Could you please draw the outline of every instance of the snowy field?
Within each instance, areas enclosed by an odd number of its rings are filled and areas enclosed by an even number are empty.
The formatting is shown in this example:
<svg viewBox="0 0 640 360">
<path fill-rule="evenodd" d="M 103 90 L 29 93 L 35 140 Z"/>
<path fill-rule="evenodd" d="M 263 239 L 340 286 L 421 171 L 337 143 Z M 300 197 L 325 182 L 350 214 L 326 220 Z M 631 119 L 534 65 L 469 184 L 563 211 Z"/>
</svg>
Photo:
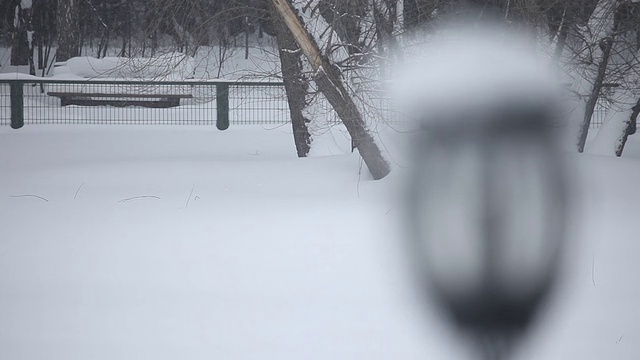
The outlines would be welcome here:
<svg viewBox="0 0 640 360">
<path fill-rule="evenodd" d="M 404 165 L 401 154 L 395 154 L 393 175 L 378 182 L 370 180 L 356 153 L 297 159 L 289 127 L 234 126 L 224 133 L 206 127 L 27 126 L 17 131 L 0 126 L 0 360 L 192 359 L 467 359 L 457 336 L 433 310 L 422 311 L 403 262 L 399 212 Z M 517 359 L 636 359 L 640 354 L 640 245 L 637 226 L 640 203 L 640 141 L 631 137 L 623 159 L 590 155 L 573 155 L 581 182 L 578 190 L 572 239 L 563 283 L 550 306 L 519 353 Z"/>
</svg>

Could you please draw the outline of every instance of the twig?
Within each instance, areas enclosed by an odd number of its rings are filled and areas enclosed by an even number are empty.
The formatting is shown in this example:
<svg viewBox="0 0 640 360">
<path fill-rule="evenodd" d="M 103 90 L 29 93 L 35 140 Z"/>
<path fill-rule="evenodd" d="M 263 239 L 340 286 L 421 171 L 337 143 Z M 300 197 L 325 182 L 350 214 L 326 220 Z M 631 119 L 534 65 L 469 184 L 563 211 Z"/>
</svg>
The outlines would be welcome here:
<svg viewBox="0 0 640 360">
<path fill-rule="evenodd" d="M 189 206 L 188 205 L 192 196 L 195 186 L 195 183 L 194 183 L 191 190 L 188 198 L 185 205 L 185 208 Z"/>
<path fill-rule="evenodd" d="M 623 335 L 616 341 L 616 345 L 617 344 L 622 340 L 624 335 Z"/>
<path fill-rule="evenodd" d="M 83 183 L 78 187 L 77 191 L 76 191 L 74 196 L 74 200 L 76 199 L 79 192 L 82 187 L 83 187 L 84 183 Z"/>
<path fill-rule="evenodd" d="M 10 195 L 11 198 L 15 198 L 30 197 L 37 198 L 46 202 L 49 202 L 49 200 L 43 197 L 37 195 L 27 194 L 22 194 L 18 195 Z"/>
<path fill-rule="evenodd" d="M 134 197 L 123 199 L 117 202 L 122 203 L 127 202 L 132 200 L 141 199 L 149 199 L 147 198 L 161 199 L 160 197 L 156 196 L 136 196 Z"/>
</svg>

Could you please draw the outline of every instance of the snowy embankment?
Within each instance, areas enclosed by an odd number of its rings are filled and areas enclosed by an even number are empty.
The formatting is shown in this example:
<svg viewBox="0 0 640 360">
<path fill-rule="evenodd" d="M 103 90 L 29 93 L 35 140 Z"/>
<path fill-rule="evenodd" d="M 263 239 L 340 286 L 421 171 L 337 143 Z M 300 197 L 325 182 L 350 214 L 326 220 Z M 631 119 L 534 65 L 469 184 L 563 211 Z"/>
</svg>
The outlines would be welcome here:
<svg viewBox="0 0 640 360">
<path fill-rule="evenodd" d="M 233 127 L 225 132 L 197 128 L 65 126 L 61 127 L 28 126 L 18 131 L 0 127 L 0 359 L 84 360 L 89 359 L 447 359 L 463 358 L 455 337 L 434 312 L 420 312 L 402 261 L 399 201 L 401 166 L 388 178 L 378 182 L 370 181 L 356 154 L 297 159 L 289 128 Z M 581 188 L 580 214 L 584 218 L 575 230 L 566 279 L 549 312 L 521 353 L 521 359 L 629 359 L 640 353 L 640 288 L 635 278 L 640 272 L 640 249 L 635 221 L 640 195 L 633 188 L 640 180 L 640 144 L 631 138 L 623 159 L 582 155 L 574 157 L 586 181 Z"/>
<path fill-rule="evenodd" d="M 245 58 L 245 46 L 231 46 L 223 52 L 224 56 L 220 59 L 220 49 L 216 47 L 201 46 L 193 58 L 177 52 L 171 47 L 159 49 L 153 57 L 117 57 L 118 50 L 113 49 L 109 56 L 100 58 L 91 47 L 85 47 L 81 53 L 89 56 L 75 57 L 54 67 L 53 63 L 46 70 L 46 78 L 53 80 L 80 80 L 84 79 L 105 80 L 109 79 L 130 80 L 181 81 L 187 79 L 203 80 L 222 79 L 235 81 L 239 80 L 250 81 L 279 81 L 280 66 L 274 39 L 267 37 L 263 39 L 250 39 L 249 57 Z M 33 79 L 28 74 L 29 70 L 28 66 L 10 66 L 10 48 L 0 47 L 0 79 Z M 42 70 L 38 69 L 36 78 L 40 78 Z"/>
<path fill-rule="evenodd" d="M 105 78 L 128 79 L 151 79 L 159 81 L 174 81 L 188 79 L 193 77 L 194 70 L 193 59 L 181 53 L 169 53 L 150 58 L 140 58 L 108 57 L 99 59 L 85 56 L 72 58 L 62 63 L 58 63 L 54 69 L 54 78 L 58 78 L 97 79 Z"/>
</svg>

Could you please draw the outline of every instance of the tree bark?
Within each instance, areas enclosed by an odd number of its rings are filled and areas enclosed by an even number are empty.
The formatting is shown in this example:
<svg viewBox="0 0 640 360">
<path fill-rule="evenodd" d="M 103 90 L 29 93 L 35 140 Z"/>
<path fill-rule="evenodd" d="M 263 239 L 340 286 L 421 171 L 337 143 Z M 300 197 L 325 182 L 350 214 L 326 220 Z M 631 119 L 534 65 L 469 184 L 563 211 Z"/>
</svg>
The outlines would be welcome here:
<svg viewBox="0 0 640 360">
<path fill-rule="evenodd" d="M 278 17 L 272 5 L 271 10 L 274 28 L 279 50 L 279 54 L 284 85 L 288 102 L 290 115 L 292 123 L 293 135 L 298 157 L 306 157 L 310 151 L 311 137 L 308 127 L 309 119 L 304 117 L 303 112 L 306 105 L 307 85 L 303 76 L 302 69 L 302 55 L 301 50 L 294 38 L 282 21 L 278 21 Z"/>
<path fill-rule="evenodd" d="M 346 127 L 354 144 L 368 168 L 373 178 L 377 180 L 385 177 L 390 171 L 390 166 L 383 157 L 380 150 L 366 126 L 361 114 L 344 86 L 337 70 L 326 57 L 321 56 L 319 48 L 298 17 L 289 0 L 272 0 L 280 19 L 284 22 L 314 70 L 314 78 L 319 90 L 323 93 Z"/>
<path fill-rule="evenodd" d="M 57 61 L 65 61 L 71 58 L 79 55 L 80 45 L 79 17 L 77 0 L 58 0 L 57 17 L 57 24 L 58 46 L 56 54 Z"/>
</svg>

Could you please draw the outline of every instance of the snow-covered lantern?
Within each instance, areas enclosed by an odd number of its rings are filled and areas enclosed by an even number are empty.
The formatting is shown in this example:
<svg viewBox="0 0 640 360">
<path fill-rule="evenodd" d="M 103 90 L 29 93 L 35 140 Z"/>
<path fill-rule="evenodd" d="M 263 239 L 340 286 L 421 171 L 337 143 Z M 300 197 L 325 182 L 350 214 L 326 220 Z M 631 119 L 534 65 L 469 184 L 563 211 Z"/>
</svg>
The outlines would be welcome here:
<svg viewBox="0 0 640 360">
<path fill-rule="evenodd" d="M 410 181 L 407 217 L 409 221 L 411 254 L 419 280 L 455 323 L 481 340 L 487 358 L 500 358 L 511 339 L 520 334 L 530 322 L 553 285 L 564 237 L 565 213 L 565 174 L 554 131 L 558 114 L 558 92 L 553 82 L 528 51 L 511 49 L 506 41 L 475 35 L 429 47 L 430 55 L 402 86 L 401 97 L 408 115 L 422 121 L 414 146 L 415 172 Z"/>
</svg>

